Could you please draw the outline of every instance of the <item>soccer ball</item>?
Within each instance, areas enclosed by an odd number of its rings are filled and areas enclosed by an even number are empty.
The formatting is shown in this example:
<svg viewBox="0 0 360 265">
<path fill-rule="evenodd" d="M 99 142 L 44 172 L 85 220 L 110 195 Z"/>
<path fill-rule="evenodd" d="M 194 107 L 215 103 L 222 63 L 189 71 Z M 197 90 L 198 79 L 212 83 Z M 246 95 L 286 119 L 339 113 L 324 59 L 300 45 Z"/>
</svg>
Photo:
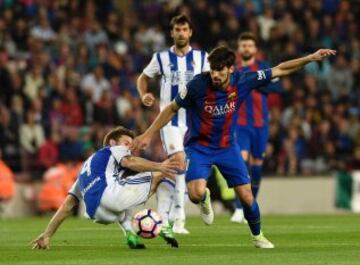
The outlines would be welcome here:
<svg viewBox="0 0 360 265">
<path fill-rule="evenodd" d="M 135 214 L 135 215 L 132 221 L 132 226 L 135 233 L 143 238 L 148 239 L 154 238 L 158 235 L 159 235 L 162 225 L 162 221 L 160 215 L 155 211 L 151 209 L 144 209 Z"/>
</svg>

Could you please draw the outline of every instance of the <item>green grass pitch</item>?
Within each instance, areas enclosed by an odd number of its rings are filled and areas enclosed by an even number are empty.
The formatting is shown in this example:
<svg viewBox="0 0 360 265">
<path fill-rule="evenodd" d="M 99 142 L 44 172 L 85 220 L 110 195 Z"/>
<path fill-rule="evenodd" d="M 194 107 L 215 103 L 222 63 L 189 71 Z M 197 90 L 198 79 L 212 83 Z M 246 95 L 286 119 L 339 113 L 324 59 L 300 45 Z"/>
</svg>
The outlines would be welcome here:
<svg viewBox="0 0 360 265">
<path fill-rule="evenodd" d="M 252 246 L 247 226 L 229 223 L 229 216 L 217 216 L 212 226 L 204 226 L 199 218 L 189 218 L 187 225 L 192 234 L 178 237 L 180 249 L 171 249 L 159 238 L 151 240 L 144 240 L 147 250 L 131 250 L 126 247 L 124 239 L 117 225 L 106 226 L 95 224 L 88 220 L 78 219 L 70 219 L 65 222 L 53 239 L 50 250 L 32 250 L 27 243 L 41 232 L 49 219 L 45 218 L 18 219 L 12 220 L 0 220 L 0 265 L 18 264 L 22 265 L 57 264 L 61 265 L 72 264 L 96 265 L 119 264 L 148 265 L 153 264 L 160 265 L 165 264 L 174 265 L 178 264 L 187 265 L 193 264 L 220 265 L 245 264 L 243 265 L 262 264 L 291 265 L 296 264 L 333 265 L 351 264 L 360 265 L 360 215 L 308 215 L 306 216 L 264 216 L 263 221 L 263 229 L 267 237 L 275 244 L 276 248 L 271 250 L 257 249 Z"/>
</svg>

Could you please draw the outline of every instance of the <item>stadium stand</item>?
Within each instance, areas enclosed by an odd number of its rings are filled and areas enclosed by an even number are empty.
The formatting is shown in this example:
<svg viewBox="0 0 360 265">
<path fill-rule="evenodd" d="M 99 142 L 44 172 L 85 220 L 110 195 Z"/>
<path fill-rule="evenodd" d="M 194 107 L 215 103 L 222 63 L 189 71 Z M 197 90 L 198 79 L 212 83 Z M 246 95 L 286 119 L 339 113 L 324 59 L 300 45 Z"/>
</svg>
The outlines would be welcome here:
<svg viewBox="0 0 360 265">
<path fill-rule="evenodd" d="M 310 64 L 304 71 L 282 80 L 284 93 L 270 97 L 271 120 L 270 137 L 264 170 L 266 174 L 295 175 L 327 174 L 336 168 L 359 167 L 360 125 L 360 99 L 359 70 L 360 48 L 358 23 L 359 5 L 351 6 L 352 1 L 325 0 L 321 1 L 262 1 L 258 0 L 208 1 L 203 0 L 193 1 L 92 1 L 8 0 L 0 3 L 0 146 L 4 162 L 19 176 L 18 180 L 28 180 L 41 179 L 45 171 L 61 162 L 80 161 L 101 145 L 101 140 L 107 128 L 120 123 L 140 134 L 156 116 L 159 107 L 149 109 L 142 106 L 136 91 L 135 82 L 138 75 L 150 58 L 153 51 L 165 49 L 168 42 L 168 23 L 173 14 L 186 13 L 192 18 L 194 26 L 193 46 L 208 50 L 221 43 L 235 47 L 237 37 L 241 32 L 250 30 L 259 36 L 261 51 L 258 57 L 264 57 L 274 65 L 281 61 L 302 55 L 321 47 L 337 49 L 339 54 L 328 61 Z M 145 155 L 154 160 L 164 158 L 164 153 L 158 138 Z M 153 82 L 151 89 L 158 92 L 157 83 Z"/>
</svg>

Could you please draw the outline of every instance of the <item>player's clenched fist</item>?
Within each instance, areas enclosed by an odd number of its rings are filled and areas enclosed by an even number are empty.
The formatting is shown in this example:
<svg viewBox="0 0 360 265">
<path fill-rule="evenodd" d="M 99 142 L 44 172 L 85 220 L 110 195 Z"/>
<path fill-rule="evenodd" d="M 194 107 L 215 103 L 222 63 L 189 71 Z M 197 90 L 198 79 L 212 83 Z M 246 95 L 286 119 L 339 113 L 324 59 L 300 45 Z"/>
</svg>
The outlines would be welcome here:
<svg viewBox="0 0 360 265">
<path fill-rule="evenodd" d="M 141 97 L 142 103 L 146 106 L 150 107 L 151 106 L 154 104 L 155 98 L 152 93 L 147 93 L 145 94 Z"/>
</svg>

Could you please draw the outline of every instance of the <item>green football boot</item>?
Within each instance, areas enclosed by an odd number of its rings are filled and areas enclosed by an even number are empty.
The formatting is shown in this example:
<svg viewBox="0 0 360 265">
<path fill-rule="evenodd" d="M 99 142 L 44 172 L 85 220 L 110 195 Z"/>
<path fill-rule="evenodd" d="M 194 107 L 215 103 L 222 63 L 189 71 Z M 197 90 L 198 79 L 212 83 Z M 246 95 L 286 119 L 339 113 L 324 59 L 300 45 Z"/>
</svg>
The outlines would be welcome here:
<svg viewBox="0 0 360 265">
<path fill-rule="evenodd" d="M 205 224 L 210 225 L 213 223 L 214 219 L 214 213 L 211 204 L 210 191 L 207 187 L 206 189 L 205 194 L 205 200 L 201 202 L 198 204 L 200 208 L 200 215 L 202 219 Z"/>
<path fill-rule="evenodd" d="M 178 248 L 178 244 L 177 240 L 176 240 L 170 224 L 166 224 L 168 225 L 163 225 L 160 232 L 160 235 L 166 242 L 168 244 L 172 247 Z"/>
<path fill-rule="evenodd" d="M 127 244 L 130 249 L 144 249 L 146 248 L 144 244 L 140 242 L 140 237 L 133 232 L 131 231 L 126 231 L 126 240 Z"/>
<path fill-rule="evenodd" d="M 263 234 L 261 231 L 260 234 L 256 236 L 252 235 L 252 239 L 253 243 L 256 248 L 269 249 L 271 249 L 275 247 Z"/>
</svg>

